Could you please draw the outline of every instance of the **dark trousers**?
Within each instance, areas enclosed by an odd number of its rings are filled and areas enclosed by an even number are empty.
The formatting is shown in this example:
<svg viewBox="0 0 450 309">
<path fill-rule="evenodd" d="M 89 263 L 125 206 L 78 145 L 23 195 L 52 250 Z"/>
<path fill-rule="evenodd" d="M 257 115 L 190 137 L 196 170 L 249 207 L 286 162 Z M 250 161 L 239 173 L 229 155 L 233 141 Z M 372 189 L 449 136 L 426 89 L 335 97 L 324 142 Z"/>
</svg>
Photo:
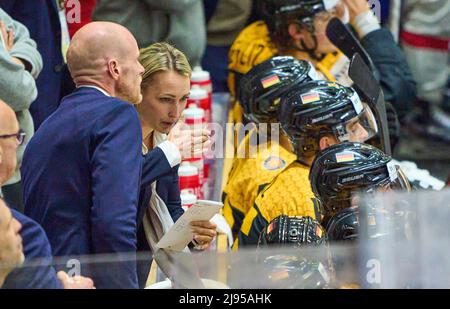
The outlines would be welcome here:
<svg viewBox="0 0 450 309">
<path fill-rule="evenodd" d="M 2 191 L 4 196 L 4 199 L 9 207 L 14 209 L 22 213 L 24 212 L 23 193 L 22 186 L 21 182 L 19 182 L 14 184 L 8 185 L 2 187 Z"/>
<path fill-rule="evenodd" d="M 228 76 L 228 53 L 231 46 L 216 46 L 208 45 L 205 51 L 202 61 L 202 66 L 205 70 L 210 72 L 213 85 L 213 92 L 228 92 L 227 78 Z"/>
</svg>

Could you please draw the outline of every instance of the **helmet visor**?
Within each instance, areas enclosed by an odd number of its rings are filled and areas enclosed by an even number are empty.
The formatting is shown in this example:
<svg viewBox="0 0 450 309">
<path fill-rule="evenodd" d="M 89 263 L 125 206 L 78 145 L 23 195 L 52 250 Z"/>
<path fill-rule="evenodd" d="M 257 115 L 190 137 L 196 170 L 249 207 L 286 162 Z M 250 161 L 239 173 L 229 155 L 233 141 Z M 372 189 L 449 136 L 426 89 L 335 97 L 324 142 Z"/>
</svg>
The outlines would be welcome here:
<svg viewBox="0 0 450 309">
<path fill-rule="evenodd" d="M 339 130 L 336 130 L 336 135 L 339 141 L 343 142 L 347 141 L 352 142 L 358 142 L 362 143 L 366 141 L 375 136 L 378 132 L 378 128 L 375 117 L 372 111 L 368 105 L 364 103 L 363 105 L 364 107 L 361 113 L 357 116 L 349 120 L 340 126 L 339 125 Z"/>
<path fill-rule="evenodd" d="M 387 164 L 387 166 L 390 178 L 390 182 L 383 186 L 381 190 L 387 190 L 404 191 L 411 192 L 412 188 L 410 183 L 407 177 L 400 167 L 400 166 L 394 164 L 394 163 L 391 162 Z"/>
</svg>

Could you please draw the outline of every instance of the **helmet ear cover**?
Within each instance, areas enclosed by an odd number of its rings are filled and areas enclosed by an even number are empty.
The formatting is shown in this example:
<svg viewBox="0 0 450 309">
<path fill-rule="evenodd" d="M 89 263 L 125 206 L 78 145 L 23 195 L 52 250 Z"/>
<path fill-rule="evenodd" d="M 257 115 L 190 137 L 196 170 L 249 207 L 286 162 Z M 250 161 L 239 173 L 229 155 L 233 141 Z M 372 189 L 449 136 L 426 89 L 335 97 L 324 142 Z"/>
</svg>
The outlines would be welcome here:
<svg viewBox="0 0 450 309">
<path fill-rule="evenodd" d="M 332 241 L 344 241 L 353 240 L 358 237 L 359 221 L 359 212 L 357 207 L 349 207 L 342 210 L 338 213 L 329 219 L 326 223 L 326 229 L 328 238 Z"/>
<path fill-rule="evenodd" d="M 299 135 L 299 136 L 292 139 L 291 140 L 294 150 L 298 158 L 302 159 L 306 158 L 310 158 L 316 156 L 320 151 L 320 142 L 321 138 L 329 135 L 334 136 L 333 131 L 321 130 L 319 132 L 315 131 L 311 131 L 306 134 Z"/>
</svg>

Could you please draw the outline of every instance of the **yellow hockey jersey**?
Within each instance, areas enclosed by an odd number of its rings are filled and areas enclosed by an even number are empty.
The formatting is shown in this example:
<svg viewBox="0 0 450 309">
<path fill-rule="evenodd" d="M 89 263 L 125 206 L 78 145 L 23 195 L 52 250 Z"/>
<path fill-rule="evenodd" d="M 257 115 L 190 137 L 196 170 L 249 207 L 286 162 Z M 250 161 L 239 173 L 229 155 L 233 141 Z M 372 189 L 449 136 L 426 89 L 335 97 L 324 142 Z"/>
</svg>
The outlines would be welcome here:
<svg viewBox="0 0 450 309">
<path fill-rule="evenodd" d="M 240 244 L 235 243 L 234 250 L 237 246 L 256 245 L 260 234 L 270 221 L 281 215 L 296 216 L 309 216 L 319 221 L 321 220 L 319 205 L 311 189 L 309 178 L 309 167 L 295 161 L 288 166 L 285 170 L 278 174 L 270 184 L 258 195 L 252 208 L 248 211 L 238 235 L 238 243 Z"/>
<path fill-rule="evenodd" d="M 267 25 L 262 21 L 257 21 L 246 27 L 239 35 L 231 47 L 229 53 L 229 63 L 228 68 L 229 72 L 228 79 L 228 85 L 233 99 L 231 108 L 234 122 L 242 122 L 242 110 L 236 99 L 237 86 L 242 76 L 250 71 L 255 66 L 277 55 L 278 51 L 275 45 L 271 40 Z M 348 70 L 350 62 L 348 58 L 340 52 L 335 52 L 327 55 L 321 62 L 316 65 L 316 69 L 329 81 L 336 81 L 345 86 L 351 86 L 352 82 L 348 75 Z"/>
<path fill-rule="evenodd" d="M 237 156 L 234 160 L 231 170 L 229 174 L 228 181 L 223 191 L 223 199 L 224 205 L 223 212 L 228 224 L 232 227 L 233 235 L 236 237 L 243 220 L 249 209 L 253 206 L 255 199 L 260 191 L 274 179 L 279 173 L 296 160 L 296 156 L 274 141 L 261 144 L 256 143 L 257 134 L 256 130 L 251 130 L 240 144 L 237 152 Z"/>
<path fill-rule="evenodd" d="M 228 84 L 232 97 L 230 101 L 230 110 L 228 118 L 228 123 L 243 123 L 243 110 L 236 98 L 237 85 L 239 84 L 240 78 L 258 64 L 278 55 L 278 50 L 271 40 L 267 26 L 263 21 L 257 21 L 245 28 L 239 35 L 231 47 L 229 54 L 229 67 Z M 349 60 L 341 52 L 336 52 L 328 55 L 319 63 L 316 65 L 316 69 L 323 75 L 325 79 L 332 81 L 337 81 L 346 86 L 350 86 L 351 82 L 347 74 L 349 64 Z M 224 170 L 222 182 L 223 186 L 227 183 L 227 179 L 232 164 L 231 160 L 224 160 Z M 236 139 L 235 136 L 229 135 L 227 138 L 226 149 L 231 148 L 235 149 L 239 146 L 235 143 Z"/>
</svg>

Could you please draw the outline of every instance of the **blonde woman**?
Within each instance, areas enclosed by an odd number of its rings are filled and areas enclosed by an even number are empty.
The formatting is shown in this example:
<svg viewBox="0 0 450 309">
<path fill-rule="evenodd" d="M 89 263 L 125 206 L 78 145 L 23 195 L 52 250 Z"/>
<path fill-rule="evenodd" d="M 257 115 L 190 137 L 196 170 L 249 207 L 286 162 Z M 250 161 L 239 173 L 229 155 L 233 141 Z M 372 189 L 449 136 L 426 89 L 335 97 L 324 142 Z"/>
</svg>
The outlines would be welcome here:
<svg viewBox="0 0 450 309">
<path fill-rule="evenodd" d="M 148 252 L 153 247 L 152 243 L 159 239 L 162 231 L 154 231 L 155 223 L 152 219 L 152 209 L 159 209 L 168 210 L 173 221 L 177 220 L 183 213 L 181 205 L 178 177 L 178 166 L 183 158 L 201 153 L 208 145 L 210 132 L 206 130 L 181 130 L 179 121 L 190 93 L 190 78 L 192 70 L 185 55 L 174 47 L 166 43 L 156 43 L 146 48 L 141 50 L 140 61 L 145 69 L 141 88 L 143 96 L 142 103 L 136 106 L 141 122 L 143 137 L 143 154 L 145 155 L 143 167 L 139 209 L 138 224 L 138 251 Z M 208 221 L 192 222 L 192 230 L 194 235 L 194 242 L 199 249 L 207 249 L 216 234 L 216 226 Z M 141 287 L 147 278 L 149 265 L 145 258 L 142 263 L 138 263 L 139 280 Z M 152 233 L 157 234 L 156 239 L 149 239 L 149 229 L 153 229 Z"/>
</svg>

